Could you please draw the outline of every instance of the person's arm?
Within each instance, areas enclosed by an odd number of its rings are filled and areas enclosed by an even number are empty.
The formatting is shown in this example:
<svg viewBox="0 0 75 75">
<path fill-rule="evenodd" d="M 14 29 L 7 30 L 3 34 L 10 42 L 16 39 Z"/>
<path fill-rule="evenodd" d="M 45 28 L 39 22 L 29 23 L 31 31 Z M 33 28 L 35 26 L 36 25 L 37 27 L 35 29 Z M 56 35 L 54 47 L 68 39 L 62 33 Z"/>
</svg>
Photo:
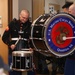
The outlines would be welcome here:
<svg viewBox="0 0 75 75">
<path fill-rule="evenodd" d="M 5 30 L 2 36 L 2 40 L 5 44 L 10 45 L 11 45 L 11 29 L 13 25 L 15 26 L 16 21 L 15 17 L 8 25 Z"/>
<path fill-rule="evenodd" d="M 10 33 L 9 26 L 7 26 L 2 36 L 2 40 L 5 44 L 10 45 Z"/>
</svg>

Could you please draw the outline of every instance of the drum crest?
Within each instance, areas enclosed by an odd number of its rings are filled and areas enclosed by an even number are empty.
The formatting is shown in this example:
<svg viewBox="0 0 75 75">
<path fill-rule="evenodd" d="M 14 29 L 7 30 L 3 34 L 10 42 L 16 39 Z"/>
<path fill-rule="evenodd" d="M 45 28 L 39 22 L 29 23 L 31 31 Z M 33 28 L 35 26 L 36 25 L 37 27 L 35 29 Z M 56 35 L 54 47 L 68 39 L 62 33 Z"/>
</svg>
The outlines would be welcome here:
<svg viewBox="0 0 75 75">
<path fill-rule="evenodd" d="M 49 23 L 46 28 L 45 31 L 44 36 L 45 34 L 45 41 L 46 45 L 50 52 L 51 52 L 55 55 L 60 57 L 65 56 L 71 54 L 74 50 L 75 49 L 74 47 L 75 45 L 74 44 L 75 40 L 71 37 L 75 36 L 75 25 L 74 18 L 71 16 L 67 14 L 58 14 L 56 15 L 50 19 Z"/>
</svg>

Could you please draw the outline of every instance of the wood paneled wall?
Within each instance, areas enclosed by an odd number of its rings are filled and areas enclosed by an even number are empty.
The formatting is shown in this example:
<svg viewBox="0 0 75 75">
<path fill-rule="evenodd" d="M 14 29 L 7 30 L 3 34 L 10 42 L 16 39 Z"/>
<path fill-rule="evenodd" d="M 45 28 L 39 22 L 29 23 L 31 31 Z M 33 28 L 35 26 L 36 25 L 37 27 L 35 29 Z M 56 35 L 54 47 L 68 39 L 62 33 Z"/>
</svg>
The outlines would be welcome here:
<svg viewBox="0 0 75 75">
<path fill-rule="evenodd" d="M 33 21 L 39 16 L 45 13 L 44 9 L 45 5 L 45 1 L 43 0 L 32 0 L 32 19 Z"/>
<path fill-rule="evenodd" d="M 8 51 L 7 47 L 2 41 L 2 37 L 1 37 L 5 29 L 8 24 L 8 0 L 0 0 L 0 16 L 2 16 L 2 27 L 0 27 L 0 36 L 1 34 L 0 39 L 0 54 L 3 58 L 5 63 L 8 63 Z"/>
</svg>

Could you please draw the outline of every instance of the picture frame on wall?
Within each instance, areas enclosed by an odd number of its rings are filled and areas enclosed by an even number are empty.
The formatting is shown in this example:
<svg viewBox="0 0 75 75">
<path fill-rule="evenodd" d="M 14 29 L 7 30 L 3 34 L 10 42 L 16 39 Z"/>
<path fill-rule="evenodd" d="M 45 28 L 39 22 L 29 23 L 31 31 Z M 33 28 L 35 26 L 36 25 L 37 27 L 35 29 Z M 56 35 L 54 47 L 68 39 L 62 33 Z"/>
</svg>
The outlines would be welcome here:
<svg viewBox="0 0 75 75">
<path fill-rule="evenodd" d="M 50 14 L 56 12 L 58 13 L 60 10 L 60 5 L 56 4 L 53 4 L 49 3 L 49 12 Z"/>
</svg>

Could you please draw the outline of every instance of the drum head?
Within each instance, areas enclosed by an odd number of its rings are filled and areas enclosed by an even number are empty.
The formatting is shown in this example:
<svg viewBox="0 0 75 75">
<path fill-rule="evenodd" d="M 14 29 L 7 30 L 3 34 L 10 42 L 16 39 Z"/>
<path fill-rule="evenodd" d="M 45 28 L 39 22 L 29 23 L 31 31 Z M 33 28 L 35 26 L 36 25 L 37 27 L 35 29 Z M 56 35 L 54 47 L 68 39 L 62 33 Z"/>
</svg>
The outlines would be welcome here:
<svg viewBox="0 0 75 75">
<path fill-rule="evenodd" d="M 21 57 L 33 55 L 33 51 L 13 51 L 12 54 L 12 56 L 23 56 Z"/>
<path fill-rule="evenodd" d="M 75 20 L 71 15 L 63 13 L 59 13 L 61 14 L 58 14 L 52 17 L 47 24 L 47 27 L 46 25 L 44 36 L 46 45 L 50 52 L 51 52 L 55 55 L 60 57 L 69 55 L 70 54 L 74 51 L 75 47 L 74 48 L 75 44 L 75 37 L 74 39 L 75 33 Z"/>
</svg>

